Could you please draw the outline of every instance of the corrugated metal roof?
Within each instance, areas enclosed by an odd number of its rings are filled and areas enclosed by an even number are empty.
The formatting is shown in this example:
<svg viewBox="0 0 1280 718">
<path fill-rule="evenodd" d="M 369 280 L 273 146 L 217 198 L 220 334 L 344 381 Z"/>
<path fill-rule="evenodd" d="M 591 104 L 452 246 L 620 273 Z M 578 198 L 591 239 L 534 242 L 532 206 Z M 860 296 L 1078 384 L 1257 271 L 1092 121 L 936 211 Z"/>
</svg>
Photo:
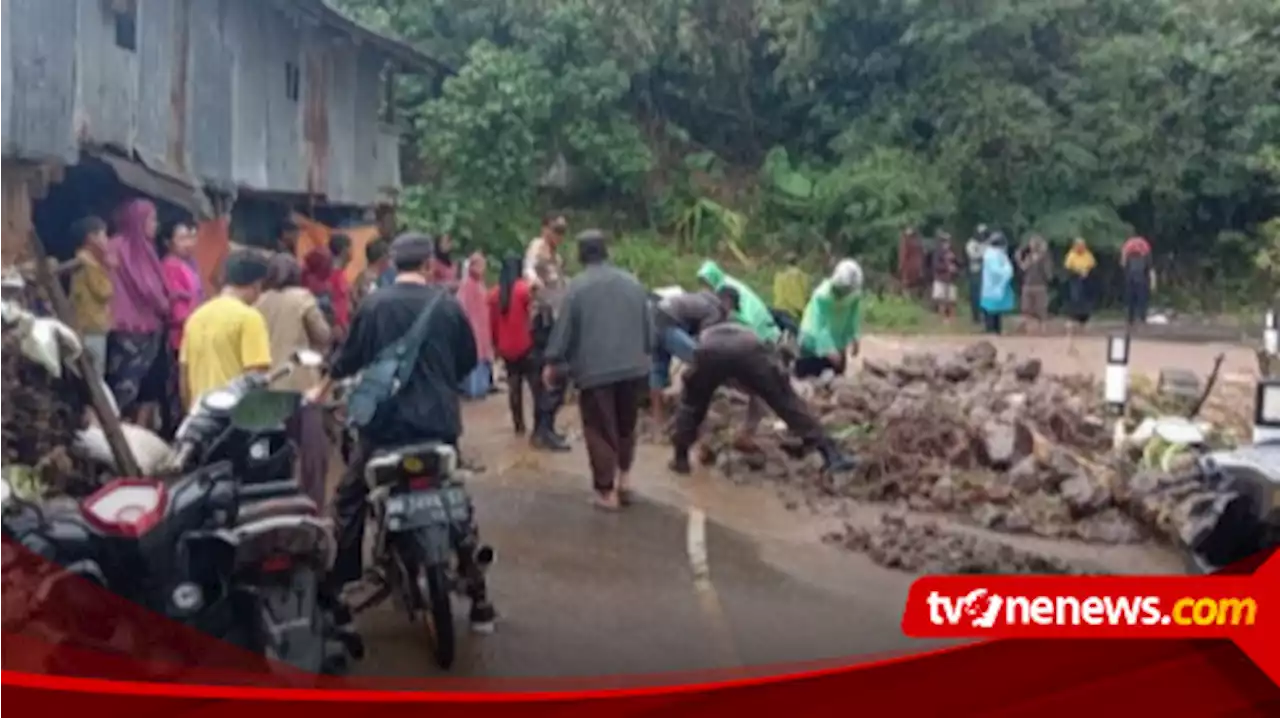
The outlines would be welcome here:
<svg viewBox="0 0 1280 718">
<path fill-rule="evenodd" d="M 368 28 L 350 19 L 323 0 L 274 0 L 278 6 L 287 7 L 324 25 L 369 43 L 399 62 L 406 69 L 443 71 L 452 74 L 454 69 L 442 62 L 425 54 L 403 41 Z"/>
</svg>

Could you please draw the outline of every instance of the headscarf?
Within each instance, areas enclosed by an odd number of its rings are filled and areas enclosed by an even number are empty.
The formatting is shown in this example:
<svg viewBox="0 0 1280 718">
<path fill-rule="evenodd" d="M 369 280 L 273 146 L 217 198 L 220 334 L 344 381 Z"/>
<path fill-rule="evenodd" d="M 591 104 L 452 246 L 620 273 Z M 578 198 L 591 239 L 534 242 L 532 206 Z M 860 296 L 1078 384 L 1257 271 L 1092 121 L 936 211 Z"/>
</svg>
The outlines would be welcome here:
<svg viewBox="0 0 1280 718">
<path fill-rule="evenodd" d="M 1148 241 L 1144 237 L 1138 236 L 1134 236 L 1127 239 L 1121 249 L 1121 261 L 1123 262 L 1128 260 L 1130 256 L 1135 254 L 1142 255 L 1149 255 L 1151 252 L 1151 247 Z"/>
<path fill-rule="evenodd" d="M 462 279 L 458 287 L 456 297 L 468 319 L 473 332 L 477 349 L 477 356 L 480 361 L 492 361 L 494 356 L 488 300 L 489 293 L 484 280 L 486 261 L 482 253 L 476 252 L 465 263 Z"/>
<path fill-rule="evenodd" d="M 444 240 L 447 235 L 442 234 L 437 236 L 433 242 L 433 252 L 436 260 L 441 263 L 448 265 L 452 265 L 453 263 L 451 255 L 453 250 L 444 250 L 442 247 Z"/>
<path fill-rule="evenodd" d="M 523 269 L 522 258 L 512 252 L 504 258 L 500 269 L 499 282 L 499 306 L 501 314 L 505 315 L 509 310 L 516 282 L 521 278 Z"/>
<path fill-rule="evenodd" d="M 301 282 L 303 286 L 314 294 L 324 294 L 332 291 L 332 278 L 334 273 L 332 255 L 326 250 L 316 249 L 308 253 L 305 258 L 301 274 Z"/>
<path fill-rule="evenodd" d="M 113 274 L 113 282 L 116 288 L 111 301 L 112 312 L 118 320 L 137 320 L 148 324 L 155 323 L 155 327 L 145 326 L 134 328 L 145 330 L 161 326 L 169 317 L 169 301 L 163 278 L 163 269 L 153 240 L 146 235 L 146 223 L 157 212 L 154 203 L 144 199 L 132 199 L 122 206 L 115 216 L 118 233 L 112 238 L 111 247 L 118 259 Z M 131 327 L 119 326 L 125 331 Z"/>
<path fill-rule="evenodd" d="M 850 259 L 845 259 L 838 263 L 832 275 L 831 279 L 833 286 L 847 290 L 851 293 L 860 293 L 863 286 L 864 277 L 862 269 L 857 261 Z"/>
<path fill-rule="evenodd" d="M 1076 238 L 1066 256 L 1064 262 L 1064 266 L 1066 270 L 1080 277 L 1087 276 L 1096 266 L 1096 259 L 1083 238 Z"/>
</svg>

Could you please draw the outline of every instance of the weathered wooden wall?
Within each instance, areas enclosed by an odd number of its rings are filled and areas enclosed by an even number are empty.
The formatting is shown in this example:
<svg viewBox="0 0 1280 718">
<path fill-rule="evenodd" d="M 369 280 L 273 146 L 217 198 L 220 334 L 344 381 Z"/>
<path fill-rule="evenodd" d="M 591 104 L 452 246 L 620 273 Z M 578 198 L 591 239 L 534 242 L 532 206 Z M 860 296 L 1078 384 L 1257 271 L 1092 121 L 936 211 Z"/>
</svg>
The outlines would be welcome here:
<svg viewBox="0 0 1280 718">
<path fill-rule="evenodd" d="M 136 50 L 117 46 L 111 4 L 102 0 L 4 0 L 4 154 L 74 163 L 80 144 L 111 147 L 127 155 L 135 153 L 149 166 L 179 175 L 189 174 L 207 185 L 278 193 L 315 195 L 332 204 L 368 205 L 399 184 L 398 142 L 378 121 L 383 54 L 343 34 L 290 16 L 274 4 L 257 0 L 138 0 Z M 300 71 L 297 97 L 289 96 L 286 67 L 293 65 Z"/>
</svg>

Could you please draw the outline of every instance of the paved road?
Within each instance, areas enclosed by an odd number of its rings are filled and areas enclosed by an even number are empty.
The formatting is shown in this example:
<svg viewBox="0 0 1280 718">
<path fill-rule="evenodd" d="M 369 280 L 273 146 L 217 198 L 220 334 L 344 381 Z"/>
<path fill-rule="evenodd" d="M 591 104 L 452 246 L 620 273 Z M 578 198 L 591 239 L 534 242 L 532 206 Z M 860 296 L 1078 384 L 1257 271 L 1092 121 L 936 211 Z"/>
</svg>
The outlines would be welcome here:
<svg viewBox="0 0 1280 718">
<path fill-rule="evenodd" d="M 482 637 L 463 633 L 454 676 L 494 678 L 586 677 L 664 673 L 770 665 L 930 647 L 902 636 L 898 627 L 910 576 L 877 567 L 864 557 L 821 544 L 821 535 L 846 521 L 871 522 L 880 514 L 876 506 L 847 506 L 828 515 L 785 508 L 776 486 L 735 484 L 703 474 L 678 479 L 665 470 L 665 453 L 656 447 L 643 447 L 633 479 L 641 501 L 620 516 L 602 513 L 590 506 L 586 462 L 579 447 L 565 456 L 534 453 L 510 432 L 503 399 L 496 397 L 467 407 L 464 453 L 487 465 L 471 484 L 486 539 L 499 550 L 490 585 L 502 617 L 496 634 Z M 387 604 L 360 618 L 370 652 L 357 671 L 365 676 L 414 677 L 439 675 L 418 631 Z M 1140 573 L 1180 570 L 1179 559 L 1152 547 L 1101 547 L 987 534 L 1022 547 L 1054 553 L 1113 572 Z M 1226 347 L 1138 342 L 1133 353 L 1138 372 L 1171 365 L 1207 371 L 1218 350 L 1229 351 L 1227 372 L 1249 373 L 1249 354 Z M 1061 338 L 1006 338 L 998 340 L 1001 350 L 1042 357 L 1049 372 L 1090 372 L 1103 367 L 1102 339 L 1079 339 L 1080 356 L 1069 355 Z M 888 358 L 912 350 L 950 351 L 965 346 L 971 338 L 872 338 L 866 342 L 866 354 Z M 573 428 L 577 417 L 568 409 L 561 425 Z M 459 617 L 466 615 L 461 601 L 455 608 Z"/>
<path fill-rule="evenodd" d="M 698 671 L 796 662 L 928 647 L 902 636 L 898 627 L 910 577 L 880 569 L 862 557 L 821 545 L 802 516 L 785 512 L 774 496 L 748 490 L 722 501 L 727 488 L 702 475 L 677 482 L 659 467 L 661 456 L 646 449 L 636 474 L 637 504 L 620 515 L 606 514 L 589 505 L 584 456 L 576 452 L 561 456 L 536 454 L 509 433 L 500 400 L 468 406 L 466 452 L 489 464 L 471 483 L 486 540 L 498 548 L 499 560 L 492 570 L 491 589 L 502 617 L 494 636 L 463 635 L 454 675 L 476 677 L 585 677 Z M 388 604 L 360 618 L 370 651 L 357 673 L 368 676 L 428 676 L 438 674 L 418 632 Z M 759 529 L 747 533 L 728 526 L 697 506 L 716 502 L 716 512 L 734 512 Z M 456 602 L 455 613 L 465 615 L 465 602 Z"/>
</svg>

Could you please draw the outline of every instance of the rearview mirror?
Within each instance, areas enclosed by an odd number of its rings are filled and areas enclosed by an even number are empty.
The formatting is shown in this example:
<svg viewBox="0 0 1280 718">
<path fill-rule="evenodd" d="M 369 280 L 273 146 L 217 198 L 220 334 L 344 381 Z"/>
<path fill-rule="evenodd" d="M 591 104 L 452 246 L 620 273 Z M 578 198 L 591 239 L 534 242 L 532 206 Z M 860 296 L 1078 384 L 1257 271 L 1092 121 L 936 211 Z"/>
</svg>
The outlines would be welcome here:
<svg viewBox="0 0 1280 718">
<path fill-rule="evenodd" d="M 302 396 L 299 392 L 263 389 L 256 389 L 247 394 L 239 401 L 231 412 L 230 419 L 232 426 L 241 431 L 253 432 L 277 429 L 291 417 L 301 405 Z"/>
<path fill-rule="evenodd" d="M 309 368 L 318 368 L 324 364 L 324 357 L 318 352 L 308 349 L 301 349 L 295 352 L 293 359 L 298 365 Z"/>
</svg>

